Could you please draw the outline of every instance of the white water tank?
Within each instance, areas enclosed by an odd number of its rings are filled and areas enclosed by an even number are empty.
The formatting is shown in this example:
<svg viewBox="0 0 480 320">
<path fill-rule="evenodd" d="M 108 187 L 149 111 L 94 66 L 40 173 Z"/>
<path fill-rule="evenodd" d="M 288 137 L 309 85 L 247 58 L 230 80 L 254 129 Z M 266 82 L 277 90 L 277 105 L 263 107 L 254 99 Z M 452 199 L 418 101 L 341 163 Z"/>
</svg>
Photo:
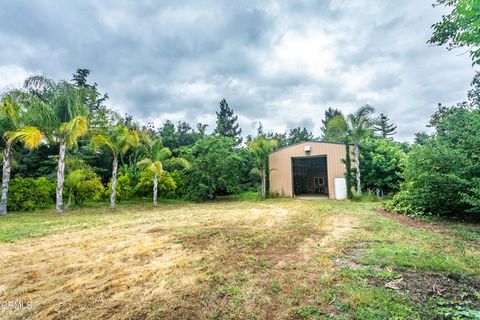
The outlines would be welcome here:
<svg viewBox="0 0 480 320">
<path fill-rule="evenodd" d="M 336 177 L 335 176 L 334 181 L 335 199 L 340 200 L 345 200 L 347 197 L 347 192 L 346 179 L 343 177 Z"/>
</svg>

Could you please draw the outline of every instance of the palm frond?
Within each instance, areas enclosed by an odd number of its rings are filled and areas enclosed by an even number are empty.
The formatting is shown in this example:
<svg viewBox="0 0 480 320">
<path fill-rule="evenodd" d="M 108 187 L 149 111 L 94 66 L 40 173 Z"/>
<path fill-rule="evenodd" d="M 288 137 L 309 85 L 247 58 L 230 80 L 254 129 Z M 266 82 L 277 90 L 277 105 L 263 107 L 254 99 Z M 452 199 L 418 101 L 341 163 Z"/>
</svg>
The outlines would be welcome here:
<svg viewBox="0 0 480 320">
<path fill-rule="evenodd" d="M 269 140 L 262 136 L 259 136 L 254 140 L 248 143 L 248 146 L 253 153 L 259 157 L 262 161 L 266 159 L 270 153 L 270 152 L 274 150 L 278 144 L 277 140 L 273 139 Z"/>
<path fill-rule="evenodd" d="M 83 116 L 77 116 L 71 120 L 62 124 L 59 130 L 60 134 L 65 136 L 66 140 L 68 146 L 73 147 L 77 147 L 77 142 L 78 138 L 85 134 L 88 130 L 88 121 L 87 117 Z"/>
<path fill-rule="evenodd" d="M 53 91 L 54 95 L 52 99 L 52 106 L 55 111 L 58 118 L 63 122 L 67 122 L 79 116 L 88 116 L 89 112 L 88 108 L 83 102 L 82 97 L 80 93 L 78 88 L 71 84 L 65 81 L 60 81 L 55 87 Z"/>
<path fill-rule="evenodd" d="M 45 75 L 35 75 L 27 78 L 24 82 L 24 87 L 31 90 L 45 90 L 51 88 L 55 86 L 55 81 L 46 77 Z"/>
<path fill-rule="evenodd" d="M 20 121 L 19 116 L 19 111 L 13 100 L 9 97 L 4 97 L 0 102 L 0 117 L 5 119 L 11 123 L 14 127 L 18 127 Z"/>
<path fill-rule="evenodd" d="M 17 140 L 21 141 L 25 148 L 32 150 L 37 148 L 40 144 L 43 138 L 41 131 L 36 127 L 30 126 L 26 126 L 14 131 L 10 131 L 5 133 L 5 137 L 9 145 L 13 144 Z"/>
<path fill-rule="evenodd" d="M 152 161 L 150 159 L 146 158 L 147 159 L 142 159 L 141 161 L 137 162 L 137 164 L 140 168 L 144 169 L 148 167 L 152 164 Z"/>
<path fill-rule="evenodd" d="M 155 174 L 159 175 L 163 171 L 163 167 L 160 161 L 154 161 L 148 168 L 149 170 Z"/>
<path fill-rule="evenodd" d="M 91 146 L 94 151 L 100 150 L 102 147 L 106 147 L 110 149 L 113 153 L 116 150 L 110 139 L 107 136 L 99 134 L 92 137 L 90 143 Z"/>
<path fill-rule="evenodd" d="M 249 173 L 251 175 L 257 176 L 260 177 L 262 176 L 262 172 L 259 168 L 255 167 L 251 169 Z"/>
<path fill-rule="evenodd" d="M 375 110 L 375 108 L 367 104 L 358 109 L 357 111 L 352 114 L 348 115 L 346 119 L 348 124 L 349 130 L 349 136 L 353 141 L 358 143 L 364 136 L 368 134 L 370 128 L 373 124 L 373 120 L 372 116 Z"/>
<path fill-rule="evenodd" d="M 136 131 L 124 126 L 118 126 L 113 134 L 113 140 L 112 138 L 113 143 L 117 146 L 118 150 L 121 154 L 125 154 L 130 148 L 138 145 L 139 141 L 139 137 Z"/>
<path fill-rule="evenodd" d="M 172 155 L 172 153 L 170 149 L 165 147 L 162 148 L 156 151 L 153 155 L 152 154 L 154 160 L 159 161 L 163 161 L 171 157 Z"/>
<path fill-rule="evenodd" d="M 162 170 L 163 172 L 163 167 L 160 161 L 153 161 L 150 159 L 146 158 L 138 162 L 137 164 L 140 168 L 148 170 L 156 174 L 161 174 Z"/>
</svg>

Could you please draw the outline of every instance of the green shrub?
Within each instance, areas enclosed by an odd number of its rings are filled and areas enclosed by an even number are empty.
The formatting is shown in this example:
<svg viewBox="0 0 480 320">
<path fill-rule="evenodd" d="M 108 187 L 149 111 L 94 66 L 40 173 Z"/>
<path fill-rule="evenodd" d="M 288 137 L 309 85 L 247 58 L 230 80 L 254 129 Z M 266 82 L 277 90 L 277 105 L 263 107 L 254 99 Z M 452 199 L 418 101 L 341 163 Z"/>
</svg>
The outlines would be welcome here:
<svg viewBox="0 0 480 320">
<path fill-rule="evenodd" d="M 176 198 L 177 197 L 184 197 L 185 195 L 185 174 L 183 170 L 182 171 L 178 171 L 176 170 L 171 173 L 170 174 L 174 181 L 176 186 L 175 191 Z"/>
<path fill-rule="evenodd" d="M 36 178 L 38 179 L 17 177 L 11 180 L 9 186 L 8 200 L 7 204 L 10 211 L 24 211 L 33 210 L 46 207 L 52 203 L 53 203 L 55 192 L 55 184 L 49 181 L 44 177 Z"/>
<path fill-rule="evenodd" d="M 133 187 L 131 183 L 131 181 L 128 175 L 122 175 L 122 174 L 117 177 L 116 192 L 115 191 L 116 200 L 119 201 L 130 199 L 132 198 L 133 194 Z M 112 187 L 111 179 L 107 187 L 109 188 L 104 192 L 106 200 L 107 199 L 109 199 L 111 193 Z"/>
<path fill-rule="evenodd" d="M 246 149 L 238 149 L 235 139 L 217 136 L 209 136 L 207 138 L 197 141 L 194 146 L 185 150 L 183 156 L 191 163 L 191 167 L 185 171 L 185 187 L 184 192 L 186 198 L 197 201 L 212 199 L 217 195 L 225 195 L 239 193 L 248 189 L 251 183 L 248 175 L 253 167 L 254 160 L 250 152 Z"/>
<path fill-rule="evenodd" d="M 400 213 L 415 215 L 425 214 L 432 215 L 453 215 L 480 214 L 480 163 L 479 159 L 480 145 L 480 109 L 471 110 L 464 107 L 446 108 L 440 107 L 436 114 L 432 116 L 431 125 L 435 127 L 436 133 L 421 145 L 414 146 L 408 154 L 404 172 L 405 180 L 400 191 L 387 205 L 387 209 Z"/>
<path fill-rule="evenodd" d="M 366 191 L 368 192 L 364 192 L 360 195 L 355 194 L 353 195 L 351 200 L 355 202 L 371 202 L 382 201 L 382 198 L 378 197 L 371 191 Z"/>
<path fill-rule="evenodd" d="M 134 187 L 133 192 L 135 196 L 142 197 L 152 197 L 153 193 L 153 178 L 154 174 L 149 170 L 144 170 L 140 175 L 140 179 L 138 184 Z M 158 178 L 158 193 L 160 197 L 171 198 L 175 197 L 176 184 L 174 180 L 171 175 L 167 171 L 163 171 Z"/>
<path fill-rule="evenodd" d="M 376 187 L 380 188 L 386 193 L 398 192 L 402 180 L 401 176 L 406 155 L 402 147 L 401 143 L 379 137 L 369 137 L 360 143 L 360 151 L 361 175 L 362 189 L 372 189 Z"/>
<path fill-rule="evenodd" d="M 99 177 L 95 173 L 92 168 L 88 167 L 84 169 L 76 169 L 66 175 L 64 186 L 64 192 L 67 199 L 68 197 L 68 206 L 73 204 L 77 204 L 77 205 L 89 200 L 98 200 L 101 196 L 104 191 L 104 188 L 101 182 Z"/>
</svg>

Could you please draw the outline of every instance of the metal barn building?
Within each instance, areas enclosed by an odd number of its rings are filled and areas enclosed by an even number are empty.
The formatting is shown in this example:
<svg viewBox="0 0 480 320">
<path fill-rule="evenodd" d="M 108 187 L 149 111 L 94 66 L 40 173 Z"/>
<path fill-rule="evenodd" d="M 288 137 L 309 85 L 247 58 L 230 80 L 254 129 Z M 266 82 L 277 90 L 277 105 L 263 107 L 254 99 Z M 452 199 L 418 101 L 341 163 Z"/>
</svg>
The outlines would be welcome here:
<svg viewBox="0 0 480 320">
<path fill-rule="evenodd" d="M 345 175 L 346 168 L 342 159 L 345 159 L 346 153 L 346 144 L 313 141 L 311 142 L 305 142 L 279 149 L 271 153 L 269 157 L 270 179 L 270 192 L 275 192 L 282 196 L 292 197 L 297 196 L 322 197 L 341 200 L 346 198 L 347 194 Z"/>
</svg>

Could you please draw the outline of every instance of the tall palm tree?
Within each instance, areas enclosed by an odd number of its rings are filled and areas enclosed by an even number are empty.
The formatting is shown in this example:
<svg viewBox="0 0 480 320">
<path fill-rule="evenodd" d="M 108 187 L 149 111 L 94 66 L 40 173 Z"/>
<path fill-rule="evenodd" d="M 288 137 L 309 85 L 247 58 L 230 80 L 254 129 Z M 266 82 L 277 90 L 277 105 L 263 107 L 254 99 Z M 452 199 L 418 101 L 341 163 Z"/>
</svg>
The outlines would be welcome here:
<svg viewBox="0 0 480 320">
<path fill-rule="evenodd" d="M 347 131 L 347 135 L 350 140 L 354 145 L 354 160 L 356 169 L 356 173 L 357 193 L 359 196 L 362 192 L 361 187 L 360 160 L 359 162 L 359 145 L 362 139 L 364 139 L 371 131 L 375 120 L 371 117 L 375 111 L 374 107 L 367 104 L 358 109 L 354 113 L 350 114 L 346 117 Z"/>
<path fill-rule="evenodd" d="M 148 157 L 138 162 L 138 166 L 145 168 L 150 171 L 154 174 L 153 185 L 153 205 L 157 207 L 158 182 L 158 176 L 162 173 L 163 169 L 163 162 L 172 156 L 172 154 L 169 148 L 163 146 L 161 139 L 156 139 L 151 143 L 149 148 Z"/>
<path fill-rule="evenodd" d="M 262 186 L 261 195 L 262 199 L 265 199 L 267 194 L 266 185 L 266 179 L 268 158 L 270 153 L 276 148 L 278 144 L 275 139 L 269 140 L 262 136 L 260 136 L 248 143 L 248 146 L 257 157 L 261 163 L 261 168 Z"/>
<path fill-rule="evenodd" d="M 11 167 L 11 157 L 13 144 L 18 141 L 26 148 L 32 150 L 38 147 L 42 140 L 43 136 L 40 130 L 36 127 L 31 125 L 32 115 L 35 115 L 35 110 L 29 109 L 32 105 L 28 103 L 30 97 L 26 93 L 19 90 L 11 90 L 4 94 L 0 100 L 0 120 L 2 131 L 4 131 L 5 147 L 3 154 L 3 163 L 2 186 L 0 205 L 0 215 L 7 214 L 7 201 L 9 184 Z"/>
<path fill-rule="evenodd" d="M 42 121 L 42 126 L 48 138 L 59 143 L 59 156 L 57 168 L 56 211 L 60 213 L 63 212 L 63 193 L 65 162 L 67 148 L 76 148 L 78 139 L 88 131 L 88 117 L 89 112 L 88 108 L 85 104 L 87 97 L 91 100 L 95 101 L 96 92 L 90 88 L 86 87 L 79 88 L 72 84 L 65 81 L 56 82 L 41 75 L 26 78 L 24 86 L 34 96 L 48 106 L 48 113 L 44 114 Z"/>
<path fill-rule="evenodd" d="M 115 209 L 115 203 L 116 189 L 118 166 L 119 157 L 125 154 L 129 149 L 138 145 L 139 141 L 139 137 L 137 132 L 123 125 L 119 125 L 107 134 L 98 134 L 92 137 L 91 142 L 92 148 L 95 150 L 106 149 L 111 152 L 113 156 L 111 189 L 110 202 L 110 208 Z"/>
</svg>

